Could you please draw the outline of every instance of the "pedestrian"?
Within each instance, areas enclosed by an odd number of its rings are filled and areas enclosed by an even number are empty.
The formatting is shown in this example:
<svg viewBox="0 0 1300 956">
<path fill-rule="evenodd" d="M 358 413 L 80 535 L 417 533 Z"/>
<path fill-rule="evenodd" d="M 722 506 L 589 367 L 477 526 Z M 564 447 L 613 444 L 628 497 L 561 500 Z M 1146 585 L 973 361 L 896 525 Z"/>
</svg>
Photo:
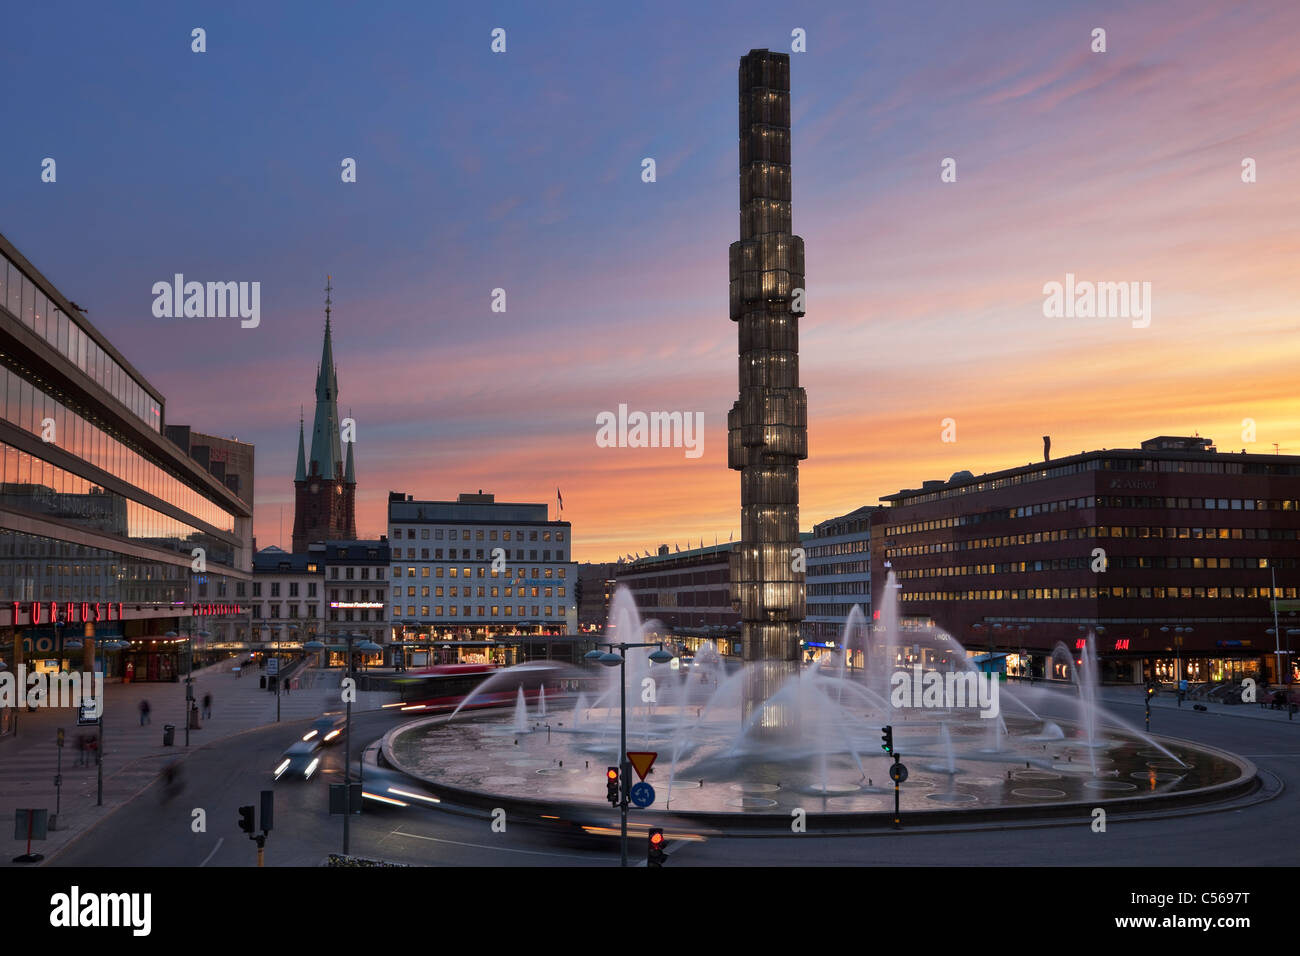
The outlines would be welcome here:
<svg viewBox="0 0 1300 956">
<path fill-rule="evenodd" d="M 90 749 L 89 744 L 90 738 L 87 734 L 78 735 L 78 766 L 89 766 L 89 755 Z"/>
<path fill-rule="evenodd" d="M 150 705 L 147 699 L 142 699 L 139 704 L 140 718 L 140 725 L 143 726 L 148 723 L 150 723 Z"/>
<path fill-rule="evenodd" d="M 291 687 L 292 679 L 285 678 L 284 684 L 285 694 L 288 695 L 290 691 Z"/>
<path fill-rule="evenodd" d="M 210 718 L 212 702 L 212 697 L 210 693 L 205 693 L 202 701 L 203 709 L 203 718 L 206 719 Z"/>
</svg>

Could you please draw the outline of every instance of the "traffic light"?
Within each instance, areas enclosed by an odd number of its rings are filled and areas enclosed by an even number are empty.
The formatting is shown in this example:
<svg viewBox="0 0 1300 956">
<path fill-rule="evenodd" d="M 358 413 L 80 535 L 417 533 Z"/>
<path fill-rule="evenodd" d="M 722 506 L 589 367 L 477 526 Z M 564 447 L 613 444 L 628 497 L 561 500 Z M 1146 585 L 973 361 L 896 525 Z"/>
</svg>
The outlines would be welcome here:
<svg viewBox="0 0 1300 956">
<path fill-rule="evenodd" d="M 647 863 L 647 867 L 662 867 L 667 856 L 664 851 L 665 841 L 662 828 L 650 828 L 649 833 Z"/>
<path fill-rule="evenodd" d="M 882 744 L 881 749 L 888 754 L 893 754 L 894 750 L 892 725 L 882 727 Z"/>
<path fill-rule="evenodd" d="M 1156 691 L 1155 683 L 1148 683 L 1146 686 L 1146 695 L 1148 700 L 1153 697 Z"/>
<path fill-rule="evenodd" d="M 253 833 L 255 828 L 254 815 L 255 810 L 254 806 L 253 805 L 239 807 L 240 825 L 241 830 L 248 833 Z"/>
<path fill-rule="evenodd" d="M 621 791 L 619 777 L 619 771 L 617 767 L 609 767 L 607 770 L 607 798 L 613 806 L 618 806 L 621 798 Z"/>
</svg>

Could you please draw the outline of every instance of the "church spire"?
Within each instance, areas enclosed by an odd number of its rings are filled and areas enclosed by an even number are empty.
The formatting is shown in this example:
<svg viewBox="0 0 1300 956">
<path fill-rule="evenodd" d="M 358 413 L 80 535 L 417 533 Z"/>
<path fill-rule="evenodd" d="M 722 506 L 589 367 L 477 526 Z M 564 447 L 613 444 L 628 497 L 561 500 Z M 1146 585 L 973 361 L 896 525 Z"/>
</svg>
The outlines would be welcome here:
<svg viewBox="0 0 1300 956">
<path fill-rule="evenodd" d="M 332 280 L 327 275 L 326 298 L 326 319 L 321 358 L 316 381 L 316 407 L 311 448 L 310 472 L 324 479 L 341 479 L 344 465 L 341 444 L 337 405 L 337 377 L 332 355 L 331 307 Z"/>
<path fill-rule="evenodd" d="M 298 448 L 295 482 L 305 481 L 307 476 L 306 471 L 304 442 L 304 423 L 302 410 L 300 407 L 300 430 Z"/>
</svg>

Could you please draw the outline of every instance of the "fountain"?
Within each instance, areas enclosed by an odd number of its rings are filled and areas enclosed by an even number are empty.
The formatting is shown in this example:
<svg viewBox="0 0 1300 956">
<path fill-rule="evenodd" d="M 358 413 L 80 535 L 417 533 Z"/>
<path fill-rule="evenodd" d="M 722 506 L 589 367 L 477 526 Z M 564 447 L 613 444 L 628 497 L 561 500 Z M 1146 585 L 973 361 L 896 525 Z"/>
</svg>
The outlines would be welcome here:
<svg viewBox="0 0 1300 956">
<path fill-rule="evenodd" d="M 904 629 L 895 574 L 889 570 L 874 622 L 852 609 L 832 666 L 802 663 L 799 633 L 805 610 L 805 577 L 794 559 L 800 548 L 798 463 L 807 457 L 807 397 L 799 383 L 797 291 L 805 284 L 803 240 L 791 231 L 789 55 L 756 49 L 740 61 L 741 237 L 731 247 L 730 318 L 738 323 L 739 396 L 728 417 L 728 467 L 741 472 L 741 532 L 730 555 L 730 587 L 741 621 L 741 661 L 724 660 L 706 643 L 691 658 L 681 647 L 678 670 L 651 664 L 645 648 L 628 648 L 622 668 L 527 663 L 495 673 L 472 696 L 505 694 L 522 679 L 531 691 L 541 677 L 557 697 L 578 694 L 573 723 L 547 734 L 520 732 L 511 747 L 508 709 L 462 716 L 426 718 L 389 733 L 383 753 L 390 762 L 467 803 L 530 802 L 538 814 L 606 814 L 604 768 L 621 763 L 620 730 L 625 719 L 629 749 L 658 752 L 651 782 L 675 813 L 764 814 L 783 827 L 811 794 L 825 814 L 885 815 L 892 809 L 893 788 L 876 788 L 871 780 L 886 777 L 892 759 L 877 743 L 881 727 L 894 726 L 896 751 L 913 764 L 901 794 L 903 812 L 941 813 L 935 802 L 1014 814 L 1050 806 L 1091 807 L 1101 801 L 1195 790 L 1253 776 L 1249 763 L 1208 748 L 1174 745 L 1196 757 L 1191 762 L 1107 712 L 1100 703 L 1092 645 L 1069 670 L 1078 689 L 1077 724 L 1052 712 L 1065 702 L 1061 685 L 1005 688 L 1000 674 L 979 672 L 957 639 L 933 627 Z M 605 642 L 644 644 L 663 632 L 655 621 L 642 622 L 631 594 L 621 586 L 612 597 Z M 906 670 L 929 690 L 919 700 L 895 701 L 896 678 Z M 533 770 L 493 793 L 499 763 Z M 526 695 L 519 686 L 514 725 L 527 730 Z M 864 667 L 849 667 L 849 655 L 861 650 Z M 1089 753 L 1089 761 L 1073 760 L 1075 749 Z M 972 689 L 986 702 L 971 707 Z M 628 707 L 620 711 L 624 679 Z"/>
<path fill-rule="evenodd" d="M 891 758 L 879 750 L 880 727 L 894 725 L 896 748 L 911 771 L 901 795 L 904 811 L 1006 810 L 1176 793 L 1240 777 L 1240 766 L 1218 752 L 1163 743 L 1117 719 L 1099 700 L 1094 643 L 1087 638 L 1075 659 L 1060 645 L 1056 657 L 1070 662 L 1069 679 L 1078 702 L 1063 698 L 1061 681 L 1006 688 L 996 676 L 980 673 L 955 638 L 934 629 L 911 630 L 902 638 L 892 573 L 883 592 L 881 627 L 870 633 L 860 611 L 850 614 L 834 655 L 792 671 L 761 707 L 746 706 L 754 664 L 724 661 L 710 642 L 678 658 L 676 666 L 650 663 L 647 649 L 627 649 L 628 747 L 660 753 L 649 780 L 658 791 L 656 810 L 671 804 L 672 813 L 787 813 L 813 797 L 821 813 L 883 813 L 892 807 L 893 786 L 877 787 L 871 781 L 886 777 Z M 601 806 L 604 768 L 619 763 L 619 668 L 581 667 L 551 661 L 522 664 L 496 672 L 463 704 L 516 687 L 513 713 L 456 712 L 452 718 L 426 718 L 395 733 L 385 754 L 398 766 L 437 785 L 478 792 L 485 759 L 529 768 L 513 795 L 549 803 Z M 916 706 L 896 706 L 889 691 L 900 676 L 888 663 L 915 645 L 913 670 L 934 676 L 934 685 L 985 682 L 1001 703 L 994 717 L 959 701 L 915 701 Z M 628 643 L 657 643 L 662 629 L 655 621 L 641 622 L 630 593 L 621 587 L 612 598 L 608 639 Z M 527 696 L 536 692 L 536 717 L 560 699 L 573 700 L 573 717 L 547 734 L 532 733 Z M 761 717 L 773 709 L 799 717 L 781 736 L 765 732 Z M 865 667 L 849 666 L 853 651 L 862 651 Z"/>
<path fill-rule="evenodd" d="M 513 728 L 515 732 L 520 734 L 527 733 L 529 729 L 528 724 L 527 709 L 523 685 L 519 684 L 518 691 L 514 713 L 514 723 Z"/>
</svg>

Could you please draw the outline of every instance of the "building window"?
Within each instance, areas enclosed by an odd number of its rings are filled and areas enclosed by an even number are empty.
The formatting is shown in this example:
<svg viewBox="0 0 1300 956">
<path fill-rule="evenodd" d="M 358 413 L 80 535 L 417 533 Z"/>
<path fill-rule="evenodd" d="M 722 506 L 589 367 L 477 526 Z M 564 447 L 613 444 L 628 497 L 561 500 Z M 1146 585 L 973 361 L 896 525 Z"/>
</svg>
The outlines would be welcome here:
<svg viewBox="0 0 1300 956">
<path fill-rule="evenodd" d="M 261 582 L 253 582 L 252 587 L 252 596 L 257 597 L 262 597 L 262 586 Z"/>
<path fill-rule="evenodd" d="M 307 597 L 317 597 L 317 582 L 308 582 L 308 590 Z"/>
<path fill-rule="evenodd" d="M 273 582 L 271 585 L 271 590 L 270 597 L 278 597 L 281 595 L 280 586 L 280 582 Z"/>
</svg>

